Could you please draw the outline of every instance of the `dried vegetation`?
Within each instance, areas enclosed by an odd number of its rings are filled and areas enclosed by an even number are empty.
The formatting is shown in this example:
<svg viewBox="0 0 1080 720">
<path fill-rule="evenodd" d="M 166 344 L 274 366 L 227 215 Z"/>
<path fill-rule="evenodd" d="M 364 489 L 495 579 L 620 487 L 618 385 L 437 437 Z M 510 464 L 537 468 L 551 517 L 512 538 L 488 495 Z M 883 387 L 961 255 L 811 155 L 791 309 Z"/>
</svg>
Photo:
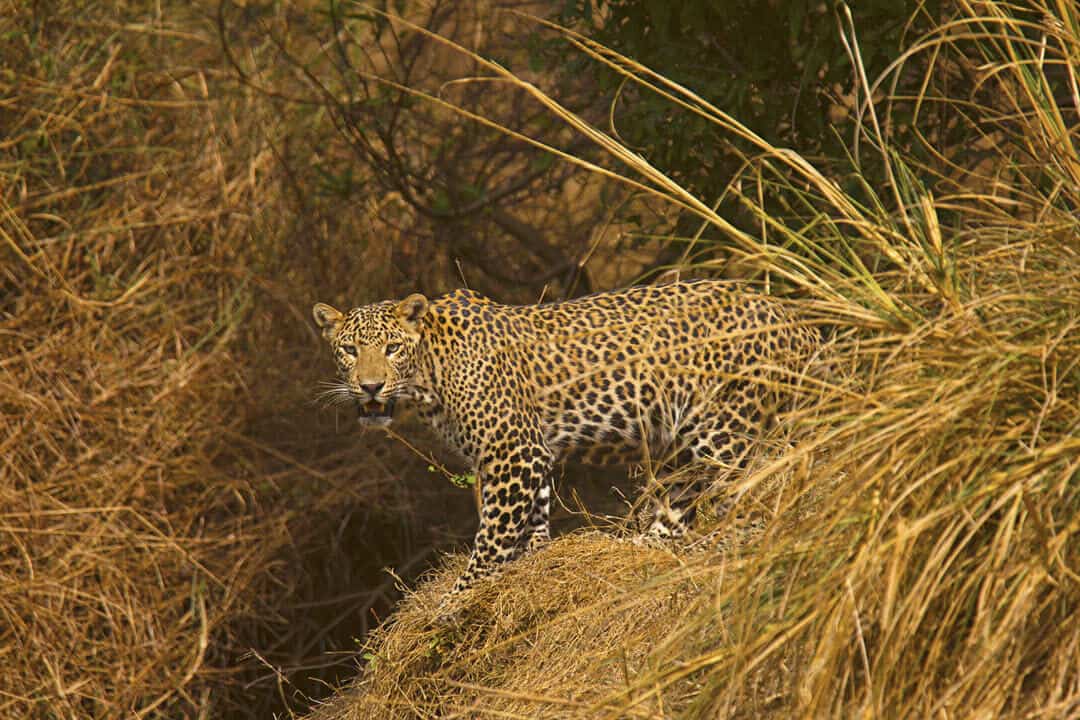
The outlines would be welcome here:
<svg viewBox="0 0 1080 720">
<path fill-rule="evenodd" d="M 470 594 L 461 629 L 430 628 L 429 612 L 461 566 L 457 555 L 407 597 L 362 648 L 358 680 L 310 716 L 318 720 L 383 717 L 1068 717 L 1080 714 L 1080 183 L 1077 149 L 1080 17 L 1070 4 L 1030 2 L 1021 8 L 959 1 L 953 19 L 915 43 L 865 105 L 858 154 L 867 172 L 829 178 L 804 159 L 769 146 L 693 94 L 579 38 L 580 47 L 750 144 L 746 171 L 730 191 L 760 221 L 760 236 L 747 236 L 631 152 L 520 79 L 476 57 L 461 66 L 495 76 L 553 112 L 651 193 L 701 218 L 762 280 L 800 296 L 835 331 L 837 370 L 828 386 L 807 385 L 815 399 L 784 419 L 797 441 L 736 484 L 734 506 L 699 528 L 710 537 L 692 548 L 644 548 L 606 530 L 565 535 Z M 358 208 L 321 188 L 317 164 L 340 149 L 331 121 L 238 84 L 221 55 L 215 17 L 185 5 L 158 15 L 139 4 L 55 6 L 46 24 L 34 10 L 11 2 L 4 8 L 0 61 L 0 634 L 0 717 L 263 717 L 296 702 L 305 676 L 344 680 L 354 668 L 318 675 L 323 651 L 346 649 L 397 596 L 380 567 L 416 571 L 429 561 L 430 538 L 452 535 L 444 518 L 402 527 L 390 514 L 409 506 L 416 463 L 388 457 L 385 440 L 342 438 L 332 413 L 312 407 L 320 348 L 303 318 L 307 303 L 362 276 L 368 283 L 349 300 L 365 300 L 404 289 L 370 272 L 372 262 L 401 264 L 417 251 L 394 225 L 372 225 L 383 198 Z M 259 78 L 285 95 L 305 82 L 292 70 Z M 458 513 L 447 513 L 448 495 L 428 504 L 470 524 L 469 498 L 457 493 Z M 971 96 L 950 95 L 957 72 L 977 78 Z M 918 133 L 931 112 L 951 118 L 945 131 Z M 233 43 L 255 57 L 267 47 L 246 35 Z M 288 674 L 243 656 L 252 648 Z M 266 22 L 302 24 L 283 10 Z"/>
<path fill-rule="evenodd" d="M 809 388 L 816 400 L 783 420 L 799 442 L 736 484 L 742 495 L 730 513 L 701 528 L 719 541 L 713 551 L 651 551 L 608 537 L 574 534 L 515 564 L 495 585 L 476 590 L 461 630 L 428 628 L 429 609 L 457 568 L 451 566 L 417 591 L 369 642 L 360 680 L 310 717 L 325 720 L 382 717 L 622 718 L 627 717 L 1073 717 L 1080 714 L 1080 171 L 1076 153 L 1080 111 L 1080 16 L 1071 5 L 1031 3 L 1020 8 L 991 3 L 958 3 L 954 17 L 915 42 L 877 86 L 862 88 L 882 102 L 862 106 L 861 170 L 833 181 L 800 156 L 772 147 L 694 94 L 580 37 L 578 48 L 753 145 L 742 181 L 730 189 L 760 220 L 762 236 L 748 237 L 607 134 L 582 121 L 535 87 L 533 96 L 624 164 L 630 180 L 698 215 L 779 286 L 793 287 L 835 330 L 837 371 L 829 386 Z M 762 528 L 747 543 L 743 521 L 756 512 Z M 482 65 L 509 84 L 520 82 L 500 65 Z M 918 92 L 880 95 L 914 78 Z M 839 12 L 857 68 L 859 45 Z M 873 171 L 885 176 L 880 187 L 865 179 Z"/>
<path fill-rule="evenodd" d="M 384 443 L 352 439 L 312 402 L 323 371 L 321 349 L 308 325 L 307 306 L 327 286 L 341 289 L 373 256 L 365 235 L 338 233 L 342 226 L 369 228 L 368 209 L 331 207 L 319 193 L 296 194 L 311 142 L 332 153 L 333 125 L 290 113 L 234 81 L 222 60 L 215 18 L 186 3 L 11 3 L 0 8 L 0 375 L 0 697 L 2 718 L 263 717 L 282 707 L 275 672 L 248 653 L 253 649 L 276 668 L 315 665 L 296 674 L 334 679 L 332 650 L 350 649 L 397 597 L 383 566 L 419 567 L 430 550 L 422 527 L 403 527 L 396 515 L 411 505 L 403 478 L 418 468 L 398 457 L 389 472 Z M 383 294 L 372 276 L 364 293 Z M 446 521 L 437 521 L 434 534 L 447 537 Z"/>
</svg>

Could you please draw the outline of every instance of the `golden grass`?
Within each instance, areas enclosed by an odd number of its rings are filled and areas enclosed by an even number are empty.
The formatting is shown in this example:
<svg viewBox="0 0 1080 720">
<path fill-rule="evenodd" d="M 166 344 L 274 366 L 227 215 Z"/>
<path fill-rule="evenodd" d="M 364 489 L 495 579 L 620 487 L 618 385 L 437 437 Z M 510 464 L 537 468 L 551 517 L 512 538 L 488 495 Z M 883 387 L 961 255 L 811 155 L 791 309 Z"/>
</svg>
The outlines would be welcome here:
<svg viewBox="0 0 1080 720">
<path fill-rule="evenodd" d="M 403 603 L 395 618 L 368 642 L 358 682 L 311 716 L 315 720 L 376 717 L 980 717 L 1054 718 L 1080 715 L 1080 189 L 1074 170 L 1080 17 L 1070 4 L 1032 2 L 1025 15 L 993 3 L 960 3 L 956 16 L 915 44 L 893 69 L 920 66 L 928 77 L 915 97 L 894 93 L 879 105 L 866 105 L 863 142 L 877 154 L 887 180 L 880 192 L 859 177 L 851 192 L 793 153 L 769 146 L 691 92 L 582 37 L 570 36 L 579 49 L 756 146 L 743 178 L 730 189 L 761 221 L 761 239 L 738 232 L 642 158 L 500 66 L 472 56 L 502 82 L 520 86 L 628 168 L 629 181 L 700 215 L 764 273 L 802 291 L 804 306 L 837 328 L 835 381 L 783 421 L 799 441 L 737 482 L 734 511 L 703 524 L 718 545 L 666 552 L 588 533 L 566 535 L 470 594 L 462 628 L 441 631 L 427 626 L 431 608 L 461 565 L 458 558 Z M 928 146 L 909 156 L 891 145 L 892 112 L 934 103 L 965 111 L 956 120 L 972 141 L 993 138 L 989 165 L 973 147 L 937 147 L 927 132 L 915 137 Z M 934 79 L 959 67 L 975 69 L 996 92 L 951 98 Z M 762 526 L 747 542 L 722 542 L 740 531 L 750 509 L 757 508 Z"/>
<path fill-rule="evenodd" d="M 857 174 L 835 179 L 792 152 L 770 146 L 693 93 L 578 37 L 578 47 L 731 132 L 749 150 L 745 174 L 728 189 L 760 221 L 760 237 L 748 237 L 641 158 L 498 66 L 482 65 L 503 83 L 517 84 L 621 164 L 626 179 L 700 216 L 767 285 L 801 294 L 803 306 L 836 329 L 833 381 L 785 418 L 775 445 L 780 448 L 734 485 L 730 513 L 705 513 L 702 541 L 690 549 L 635 546 L 608 528 L 561 537 L 468 596 L 460 630 L 429 628 L 430 612 L 464 561 L 457 555 L 412 594 L 367 643 L 360 678 L 312 717 L 1069 717 L 1080 713 L 1080 249 L 1080 188 L 1075 157 L 1080 19 L 1069 3 L 1033 2 L 1019 20 L 1005 4 L 963 2 L 954 17 L 914 44 L 877 88 L 892 88 L 883 102 L 865 106 L 862 142 L 888 170 L 882 191 Z M 356 235 L 371 220 L 303 187 L 301 139 L 328 154 L 332 129 L 317 111 L 299 117 L 222 75 L 215 21 L 181 6 L 53 7 L 48 23 L 18 3 L 0 15 L 0 121 L 0 594 L 0 717 L 263 717 L 290 704 L 306 671 L 277 674 L 344 646 L 328 635 L 362 634 L 394 594 L 376 573 L 383 564 L 422 565 L 428 549 L 378 515 L 407 506 L 401 457 L 384 462 L 385 440 L 334 442 L 334 416 L 311 407 L 322 349 L 307 324 L 306 307 L 329 287 L 348 288 L 397 237 Z M 936 105 L 953 111 L 976 153 L 938 145 L 930 132 L 915 155 L 893 146 L 893 111 L 903 105 L 916 120 Z M 966 67 L 989 92 L 956 99 L 934 77 Z M 259 80 L 287 97 L 296 77 L 267 70 Z M 918 94 L 900 92 L 905 67 L 926 73 Z M 257 57 L 266 38 L 233 43 Z M 351 301 L 379 296 L 386 288 L 364 286 Z M 276 667 L 242 658 L 253 647 Z"/>
<path fill-rule="evenodd" d="M 305 215 L 293 208 L 276 151 L 293 130 L 288 114 L 222 76 L 215 23 L 185 3 L 5 4 L 0 18 L 0 355 L 0 718 L 263 717 L 280 706 L 272 671 L 245 655 L 253 647 L 277 666 L 322 662 L 321 651 L 346 648 L 394 597 L 393 587 L 378 587 L 382 567 L 420 552 L 407 534 L 379 519 L 408 505 L 382 458 L 355 441 L 346 449 L 333 441 L 334 417 L 313 405 L 322 349 L 308 326 L 306 307 L 328 279 L 353 272 L 366 259 L 355 233 L 343 248 L 312 199 Z M 332 272 L 296 267 L 295 254 L 340 256 Z M 308 122 L 305 137 L 334 130 Z M 304 222 L 313 228 L 298 241 L 289 236 Z M 333 209 L 338 222 L 353 222 L 349 213 Z M 383 552 L 378 532 L 393 533 Z"/>
</svg>

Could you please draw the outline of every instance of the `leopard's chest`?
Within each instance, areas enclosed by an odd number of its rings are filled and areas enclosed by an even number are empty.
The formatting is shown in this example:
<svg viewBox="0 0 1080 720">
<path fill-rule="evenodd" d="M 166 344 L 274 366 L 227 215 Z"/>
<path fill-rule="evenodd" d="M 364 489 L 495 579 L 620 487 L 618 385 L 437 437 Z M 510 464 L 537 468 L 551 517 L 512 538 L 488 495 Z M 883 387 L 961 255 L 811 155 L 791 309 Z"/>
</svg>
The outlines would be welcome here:
<svg viewBox="0 0 1080 720">
<path fill-rule="evenodd" d="M 420 386 L 412 388 L 412 399 L 416 407 L 419 418 L 435 433 L 448 449 L 471 461 L 475 461 L 478 451 L 478 444 L 475 438 L 470 437 L 466 429 L 466 424 L 454 413 L 440 393 L 432 388 Z"/>
</svg>

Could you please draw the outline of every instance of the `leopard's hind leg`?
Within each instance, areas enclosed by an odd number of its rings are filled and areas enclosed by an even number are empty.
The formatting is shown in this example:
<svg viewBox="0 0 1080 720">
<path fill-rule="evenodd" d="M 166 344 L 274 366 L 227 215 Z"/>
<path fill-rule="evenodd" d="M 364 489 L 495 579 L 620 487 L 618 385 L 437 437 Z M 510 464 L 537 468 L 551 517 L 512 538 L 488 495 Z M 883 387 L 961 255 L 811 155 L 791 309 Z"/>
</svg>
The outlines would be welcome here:
<svg viewBox="0 0 1080 720">
<path fill-rule="evenodd" d="M 680 429 L 678 440 L 681 447 L 676 454 L 672 472 L 663 478 L 664 492 L 655 505 L 647 535 L 659 539 L 684 537 L 695 519 L 698 501 L 704 489 L 720 476 L 743 472 L 748 464 L 751 448 L 762 430 L 763 407 L 761 401 L 764 393 L 760 383 L 746 381 L 729 387 L 724 394 L 726 402 L 707 413 L 703 411 L 698 417 L 686 420 Z"/>
</svg>

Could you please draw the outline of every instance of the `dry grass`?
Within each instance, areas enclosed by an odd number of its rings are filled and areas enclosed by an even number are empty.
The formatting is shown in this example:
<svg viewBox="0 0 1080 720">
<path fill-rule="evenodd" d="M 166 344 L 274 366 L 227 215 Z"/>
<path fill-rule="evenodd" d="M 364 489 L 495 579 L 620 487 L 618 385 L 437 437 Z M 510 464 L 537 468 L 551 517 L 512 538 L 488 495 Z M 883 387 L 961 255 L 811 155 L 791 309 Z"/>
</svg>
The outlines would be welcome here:
<svg viewBox="0 0 1080 720">
<path fill-rule="evenodd" d="M 804 304 L 836 327 L 839 374 L 814 402 L 784 418 L 800 442 L 736 484 L 745 493 L 732 513 L 704 525 L 722 541 L 756 508 L 763 527 L 747 542 L 720 542 L 714 551 L 665 552 L 590 534 L 567 535 L 472 593 L 462 628 L 439 631 L 425 626 L 432 605 L 459 568 L 456 561 L 417 591 L 367 645 L 366 663 L 356 685 L 310 717 L 320 720 L 377 717 L 972 717 L 1059 718 L 1080 715 L 1080 206 L 1075 157 L 1080 16 L 1072 6 L 1035 2 L 1015 15 L 998 3 L 961 3 L 954 18 L 916 44 L 896 65 L 897 78 L 910 66 L 926 75 L 914 95 L 895 91 L 878 105 L 862 107 L 865 134 L 860 139 L 886 176 L 880 192 L 856 174 L 842 186 L 793 153 L 770 147 L 699 97 L 580 37 L 578 47 L 756 146 L 743 179 L 731 189 L 761 220 L 762 238 L 746 237 L 641 158 L 495 63 L 481 65 L 504 82 L 517 84 L 624 164 L 635 187 L 669 198 L 721 232 L 764 276 L 801 290 Z M 951 130 L 971 143 L 941 148 L 915 125 L 916 145 L 892 146 L 893 115 L 911 108 L 916 121 L 933 104 L 956 112 Z M 947 76 L 962 71 L 976 73 L 971 97 L 949 96 Z M 760 489 L 781 487 L 762 502 Z"/>
<path fill-rule="evenodd" d="M 836 329 L 838 374 L 780 428 L 798 439 L 737 483 L 730 513 L 705 515 L 709 540 L 689 549 L 642 548 L 605 531 L 568 534 L 469 595 L 459 631 L 429 628 L 430 609 L 461 567 L 458 555 L 411 595 L 369 641 L 359 681 L 312 717 L 1068 717 L 1080 714 L 1080 250 L 1080 167 L 1075 160 L 1080 19 L 1068 4 L 1033 3 L 1020 20 L 1000 3 L 959 3 L 956 18 L 915 44 L 894 77 L 925 71 L 918 93 L 905 95 L 885 77 L 886 101 L 866 107 L 860 147 L 886 170 L 881 193 L 860 175 L 833 179 L 792 153 L 769 146 L 693 94 L 579 38 L 580 48 L 725 128 L 754 150 L 731 192 L 760 220 L 760 238 L 740 232 L 645 161 L 496 65 L 479 65 L 527 92 L 620 163 L 638 186 L 703 219 L 766 284 L 791 291 Z M 370 268 L 416 251 L 387 227 L 372 228 L 373 207 L 344 207 L 303 170 L 342 149 L 328 120 L 233 83 L 222 69 L 215 19 L 186 4 L 55 4 L 45 23 L 32 7 L 7 3 L 0 24 L 0 396 L 0 717 L 261 717 L 295 703 L 305 675 L 343 679 L 299 666 L 333 662 L 397 596 L 380 567 L 419 568 L 429 558 L 423 530 L 402 531 L 394 514 L 408 507 L 413 469 L 379 437 L 357 443 L 310 403 L 325 365 L 305 314 L 311 300 L 360 301 L 394 293 Z M 958 147 L 892 145 L 902 107 L 915 125 L 934 106 L 946 108 L 968 143 Z M 959 99 L 938 78 L 962 71 L 976 74 L 979 88 Z M 267 65 L 260 81 L 287 96 L 300 81 Z M 255 25 L 233 43 L 257 60 L 265 48 Z M 261 19 L 285 27 L 304 15 L 284 3 Z M 440 538 L 450 534 L 441 516 L 421 525 Z M 242 656 L 255 647 L 275 668 Z"/>
<path fill-rule="evenodd" d="M 791 472 L 774 472 L 727 507 L 721 524 L 712 505 L 702 508 L 710 535 L 697 535 L 680 547 L 645 544 L 622 528 L 594 517 L 596 527 L 569 534 L 509 565 L 496 582 L 477 586 L 454 628 L 436 627 L 431 622 L 434 609 L 463 567 L 465 556 L 454 556 L 403 601 L 391 620 L 376 632 L 361 655 L 366 667 L 357 684 L 310 716 L 319 720 L 350 720 L 356 718 L 443 717 L 583 718 L 676 716 L 693 706 L 702 689 L 700 674 L 692 673 L 643 689 L 637 679 L 683 667 L 682 657 L 711 649 L 718 635 L 730 639 L 731 629 L 718 611 L 722 589 L 753 559 L 764 532 L 790 489 Z M 767 708 L 781 689 L 777 676 L 758 673 L 754 679 L 753 709 Z M 782 523 L 793 524 L 789 531 L 805 533 L 821 490 L 819 486 Z M 701 613 L 709 614 L 708 627 L 684 624 L 677 633 L 672 630 Z"/>
<path fill-rule="evenodd" d="M 253 648 L 299 683 L 319 670 L 288 673 L 296 665 L 328 664 L 322 652 L 350 648 L 397 596 L 382 566 L 420 564 L 427 547 L 392 518 L 409 505 L 399 476 L 415 466 L 397 459 L 391 474 L 385 456 L 335 430 L 335 416 L 313 405 L 323 352 L 308 325 L 307 306 L 328 285 L 339 289 L 369 258 L 362 233 L 341 237 L 337 223 L 366 227 L 366 209 L 326 209 L 317 193 L 298 205 L 288 183 L 298 179 L 287 164 L 306 147 L 292 136 L 333 138 L 331 123 L 293 115 L 223 75 L 215 21 L 187 3 L 5 4 L 0 16 L 0 275 L 0 619 L 0 718 L 264 716 L 282 706 L 273 672 L 246 654 Z M 333 268 L 297 267 L 297 252 L 318 264 Z"/>
</svg>

